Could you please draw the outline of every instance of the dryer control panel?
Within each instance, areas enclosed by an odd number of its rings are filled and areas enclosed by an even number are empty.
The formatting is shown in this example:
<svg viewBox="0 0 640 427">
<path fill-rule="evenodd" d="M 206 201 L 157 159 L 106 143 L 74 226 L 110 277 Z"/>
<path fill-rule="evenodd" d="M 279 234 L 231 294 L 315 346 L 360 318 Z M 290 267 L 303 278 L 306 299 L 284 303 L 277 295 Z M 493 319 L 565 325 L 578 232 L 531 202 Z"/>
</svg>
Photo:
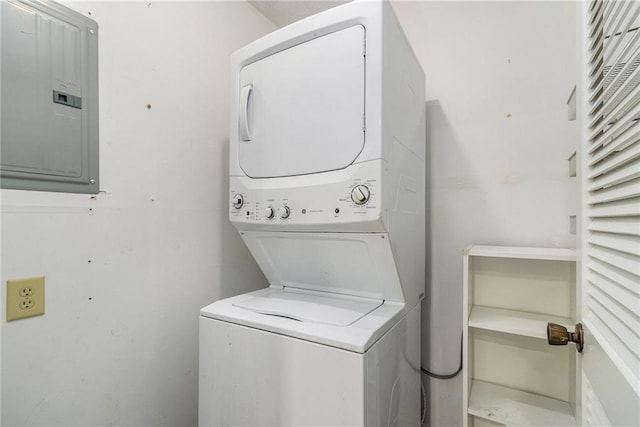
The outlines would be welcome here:
<svg viewBox="0 0 640 427">
<path fill-rule="evenodd" d="M 268 191 L 240 189 L 231 191 L 230 206 L 230 217 L 233 222 L 265 223 L 291 223 L 308 224 L 319 223 L 352 222 L 371 219 L 371 214 L 376 218 L 379 213 L 379 202 L 377 180 L 354 180 L 350 185 L 344 186 L 331 194 L 320 195 L 298 189 L 274 190 Z"/>
<path fill-rule="evenodd" d="M 275 178 L 257 180 L 244 177 L 231 177 L 229 207 L 230 219 L 239 226 L 243 224 L 292 226 L 296 225 L 335 224 L 379 221 L 381 214 L 381 193 L 379 185 L 380 181 L 378 174 L 379 169 L 374 168 L 376 173 L 359 176 L 355 175 L 323 180 L 318 176 Z M 346 175 L 343 171 L 330 173 L 334 175 Z M 304 181 L 304 185 L 299 184 Z"/>
</svg>

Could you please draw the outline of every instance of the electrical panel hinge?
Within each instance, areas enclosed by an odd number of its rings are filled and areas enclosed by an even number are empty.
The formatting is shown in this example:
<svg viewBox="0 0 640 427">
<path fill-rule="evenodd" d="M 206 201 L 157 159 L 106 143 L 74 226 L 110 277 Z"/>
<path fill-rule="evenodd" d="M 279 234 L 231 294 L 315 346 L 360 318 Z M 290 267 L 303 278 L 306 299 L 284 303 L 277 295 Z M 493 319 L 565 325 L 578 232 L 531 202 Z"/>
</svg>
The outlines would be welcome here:
<svg viewBox="0 0 640 427">
<path fill-rule="evenodd" d="M 363 47 L 362 45 L 363 51 L 363 57 L 366 57 L 366 39 L 363 39 Z"/>
<path fill-rule="evenodd" d="M 363 114 L 362 119 L 362 131 L 365 132 L 366 132 L 366 116 L 367 115 Z"/>
</svg>

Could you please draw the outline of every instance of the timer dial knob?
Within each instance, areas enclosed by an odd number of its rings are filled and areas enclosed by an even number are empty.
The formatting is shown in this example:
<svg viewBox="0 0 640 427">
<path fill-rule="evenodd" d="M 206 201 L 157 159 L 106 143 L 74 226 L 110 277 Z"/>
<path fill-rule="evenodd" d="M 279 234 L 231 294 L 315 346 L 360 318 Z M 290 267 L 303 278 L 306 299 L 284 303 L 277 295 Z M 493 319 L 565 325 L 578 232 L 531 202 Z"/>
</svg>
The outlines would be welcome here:
<svg viewBox="0 0 640 427">
<path fill-rule="evenodd" d="M 274 212 L 273 207 L 269 206 L 270 207 L 265 208 L 264 214 L 266 218 L 271 219 L 273 219 L 274 215 Z"/>
<path fill-rule="evenodd" d="M 370 197 L 370 191 L 367 186 L 363 185 L 358 185 L 351 191 L 351 198 L 356 205 L 361 205 L 366 204 Z"/>
<path fill-rule="evenodd" d="M 232 197 L 231 202 L 232 206 L 236 209 L 241 209 L 244 204 L 244 199 L 242 195 L 243 194 L 234 194 Z"/>
<path fill-rule="evenodd" d="M 278 209 L 278 213 L 281 218 L 285 219 L 289 217 L 290 215 L 290 209 L 288 206 L 284 205 Z"/>
</svg>

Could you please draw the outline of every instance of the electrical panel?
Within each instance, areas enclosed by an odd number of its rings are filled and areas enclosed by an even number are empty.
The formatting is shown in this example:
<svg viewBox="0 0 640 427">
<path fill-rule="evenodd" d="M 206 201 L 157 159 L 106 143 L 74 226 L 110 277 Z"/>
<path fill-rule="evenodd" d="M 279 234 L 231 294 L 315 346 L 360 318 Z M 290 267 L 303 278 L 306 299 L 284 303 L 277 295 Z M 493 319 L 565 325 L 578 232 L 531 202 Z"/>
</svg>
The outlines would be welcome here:
<svg viewBox="0 0 640 427">
<path fill-rule="evenodd" d="M 95 193 L 99 192 L 98 131 L 98 24 L 90 18 L 52 1 L 22 0 L 1 0 L 1 87 L 0 188 L 12 189 L 80 193 Z"/>
</svg>

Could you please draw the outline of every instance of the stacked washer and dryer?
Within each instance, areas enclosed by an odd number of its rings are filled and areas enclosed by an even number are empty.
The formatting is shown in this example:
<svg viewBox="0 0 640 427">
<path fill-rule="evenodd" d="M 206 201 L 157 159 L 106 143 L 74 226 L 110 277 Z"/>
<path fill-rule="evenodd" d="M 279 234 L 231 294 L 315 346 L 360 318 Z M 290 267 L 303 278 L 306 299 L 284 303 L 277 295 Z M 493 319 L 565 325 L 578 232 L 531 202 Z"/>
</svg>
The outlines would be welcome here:
<svg viewBox="0 0 640 427">
<path fill-rule="evenodd" d="M 200 426 L 345 426 L 420 425 L 420 303 L 425 291 L 425 133 L 424 74 L 388 1 L 355 1 L 294 23 L 254 42 L 232 54 L 230 153 L 230 219 L 270 283 L 268 288 L 214 302 L 200 312 L 199 421 Z"/>
</svg>

